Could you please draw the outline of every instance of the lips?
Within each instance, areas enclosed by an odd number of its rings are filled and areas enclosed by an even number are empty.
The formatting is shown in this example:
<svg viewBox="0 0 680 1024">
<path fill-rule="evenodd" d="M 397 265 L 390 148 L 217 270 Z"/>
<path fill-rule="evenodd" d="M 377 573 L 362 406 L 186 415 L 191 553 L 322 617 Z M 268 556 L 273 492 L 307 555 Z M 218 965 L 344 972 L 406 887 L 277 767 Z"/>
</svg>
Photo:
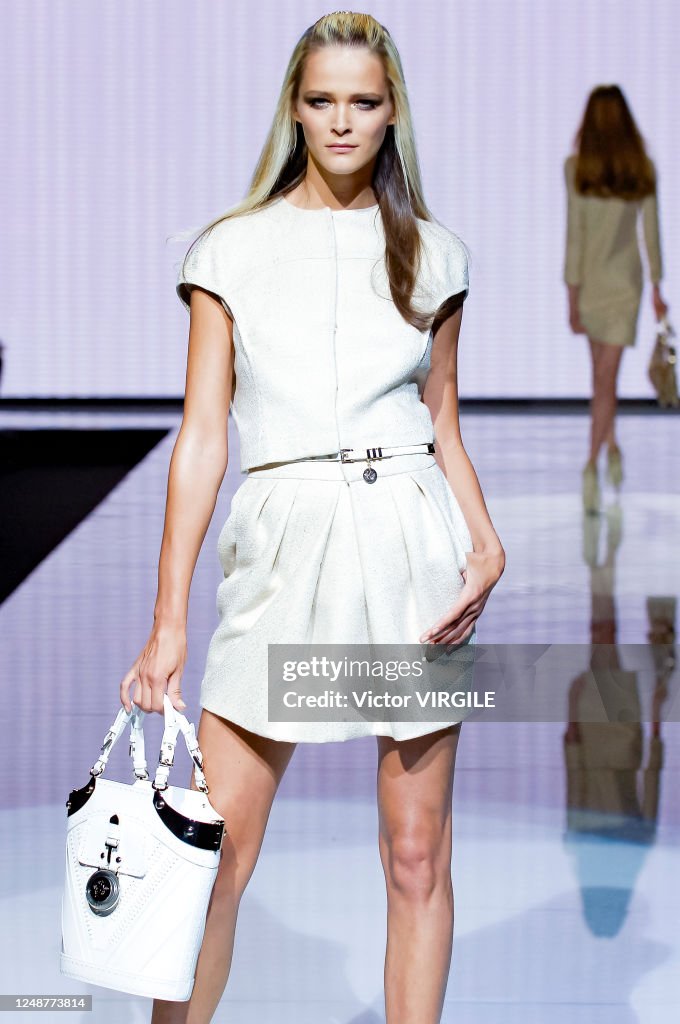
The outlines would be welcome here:
<svg viewBox="0 0 680 1024">
<path fill-rule="evenodd" d="M 339 150 L 345 150 L 357 148 L 355 145 L 341 144 L 336 144 L 334 145 L 330 145 L 326 148 L 329 148 Z"/>
</svg>

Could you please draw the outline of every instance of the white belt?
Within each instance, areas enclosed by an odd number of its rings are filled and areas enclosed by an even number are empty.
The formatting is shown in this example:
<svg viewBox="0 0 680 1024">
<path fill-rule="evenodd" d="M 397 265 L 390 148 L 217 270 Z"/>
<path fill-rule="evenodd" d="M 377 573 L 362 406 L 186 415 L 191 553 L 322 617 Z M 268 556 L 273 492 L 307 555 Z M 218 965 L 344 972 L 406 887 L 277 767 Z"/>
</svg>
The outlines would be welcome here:
<svg viewBox="0 0 680 1024">
<path fill-rule="evenodd" d="M 294 462 L 320 460 L 330 461 L 349 462 L 365 461 L 369 464 L 363 474 L 364 479 L 371 484 L 378 477 L 376 472 L 369 463 L 394 456 L 420 453 L 435 454 L 435 442 L 425 442 L 410 445 L 392 446 L 377 446 L 365 449 L 353 448 L 344 448 L 336 452 L 323 455 L 306 457 L 287 461 Z"/>
</svg>

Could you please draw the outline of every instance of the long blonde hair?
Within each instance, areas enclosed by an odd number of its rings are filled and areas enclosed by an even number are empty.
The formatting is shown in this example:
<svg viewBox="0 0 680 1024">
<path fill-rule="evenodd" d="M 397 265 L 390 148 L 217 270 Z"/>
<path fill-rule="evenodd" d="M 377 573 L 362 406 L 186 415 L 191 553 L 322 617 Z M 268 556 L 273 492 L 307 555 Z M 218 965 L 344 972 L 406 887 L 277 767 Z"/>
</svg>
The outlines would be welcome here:
<svg viewBox="0 0 680 1024">
<path fill-rule="evenodd" d="M 653 162 L 647 154 L 645 144 L 622 90 L 618 85 L 599 85 L 592 90 L 588 98 L 581 123 L 574 138 L 575 156 L 574 187 L 580 194 L 603 197 L 617 197 L 629 200 L 638 200 L 656 191 L 656 172 Z"/>
<path fill-rule="evenodd" d="M 200 235 L 221 221 L 267 207 L 280 196 L 292 191 L 305 177 L 308 152 L 301 125 L 294 119 L 294 110 L 307 58 L 314 51 L 326 46 L 341 45 L 366 48 L 382 60 L 395 113 L 395 124 L 387 126 L 385 138 L 377 155 L 372 184 L 380 209 L 385 235 L 385 265 L 394 304 L 406 321 L 422 332 L 430 327 L 436 310 L 429 313 L 413 309 L 412 301 L 421 259 L 421 239 L 416 218 L 437 222 L 427 208 L 424 200 L 411 115 L 400 57 L 388 30 L 369 14 L 337 10 L 320 18 L 302 34 L 291 55 L 271 126 L 253 174 L 248 193 L 242 201 L 201 228 Z"/>
</svg>

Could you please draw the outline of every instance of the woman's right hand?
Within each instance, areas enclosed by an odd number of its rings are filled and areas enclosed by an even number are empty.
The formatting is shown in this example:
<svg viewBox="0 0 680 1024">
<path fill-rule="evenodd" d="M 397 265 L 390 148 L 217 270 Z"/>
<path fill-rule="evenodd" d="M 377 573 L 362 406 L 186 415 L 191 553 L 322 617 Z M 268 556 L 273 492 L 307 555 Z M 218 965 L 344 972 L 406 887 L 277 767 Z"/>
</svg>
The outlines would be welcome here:
<svg viewBox="0 0 680 1024">
<path fill-rule="evenodd" d="M 164 713 L 163 696 L 166 692 L 175 709 L 181 712 L 187 707 L 181 696 L 181 680 L 187 655 L 186 632 L 184 627 L 165 624 L 154 624 L 146 645 L 120 684 L 120 699 L 127 712 L 131 712 L 132 706 L 129 690 L 136 683 L 133 701 L 142 711 Z"/>
<path fill-rule="evenodd" d="M 569 316 L 569 321 L 570 327 L 573 333 L 578 334 L 586 333 L 583 325 L 581 321 L 579 312 L 576 310 L 571 310 Z"/>
<path fill-rule="evenodd" d="M 573 333 L 578 334 L 586 333 L 585 329 L 580 319 L 579 306 L 579 300 L 580 286 L 571 284 L 567 286 L 568 300 L 568 317 L 569 325 Z"/>
</svg>

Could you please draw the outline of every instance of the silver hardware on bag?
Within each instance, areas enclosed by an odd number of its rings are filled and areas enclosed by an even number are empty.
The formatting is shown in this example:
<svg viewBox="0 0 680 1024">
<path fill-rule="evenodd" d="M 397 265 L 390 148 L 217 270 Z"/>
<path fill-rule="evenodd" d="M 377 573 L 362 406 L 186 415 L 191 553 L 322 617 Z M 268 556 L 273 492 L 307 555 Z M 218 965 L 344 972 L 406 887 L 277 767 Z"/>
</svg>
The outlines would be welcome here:
<svg viewBox="0 0 680 1024">
<path fill-rule="evenodd" d="M 93 913 L 99 916 L 108 916 L 118 904 L 120 896 L 120 887 L 117 875 L 109 869 L 98 869 L 88 880 L 86 886 L 86 898 L 89 906 Z"/>
<path fill-rule="evenodd" d="M 194 769 L 195 779 L 198 790 L 206 794 L 209 792 L 203 771 L 203 759 L 198 744 L 193 723 L 189 723 L 181 714 L 175 712 L 174 721 L 166 719 L 166 724 L 162 740 L 158 767 L 152 785 L 153 789 L 161 791 L 168 788 L 168 780 L 169 770 L 173 763 L 175 746 L 178 733 L 180 729 L 183 733 L 187 749 L 194 763 Z"/>
<path fill-rule="evenodd" d="M 94 914 L 101 916 L 108 916 L 117 907 L 120 897 L 120 886 L 117 873 L 122 858 L 117 856 L 115 870 L 111 870 L 111 855 L 113 850 L 117 850 L 119 846 L 118 827 L 119 823 L 118 817 L 115 813 L 111 818 L 110 823 L 112 827 L 104 843 L 107 853 L 102 852 L 101 857 L 106 857 L 106 865 L 96 870 L 86 881 L 85 893 L 88 905 Z"/>
<path fill-rule="evenodd" d="M 175 745 L 179 730 L 183 733 L 188 752 L 194 763 L 194 775 L 198 790 L 206 794 L 209 792 L 203 771 L 203 761 L 196 736 L 194 725 L 173 708 L 166 695 L 164 695 L 165 725 L 159 758 L 159 766 L 152 784 L 154 789 L 162 790 L 168 787 L 169 770 L 173 765 Z M 122 706 L 113 725 L 107 734 L 101 749 L 100 756 L 90 770 L 90 774 L 95 777 L 102 775 L 112 749 L 126 726 L 130 723 L 133 730 L 130 741 L 130 751 L 134 758 L 135 776 L 139 779 L 149 779 L 144 756 L 144 746 L 142 724 L 144 713 L 136 707 L 129 713 Z"/>
</svg>

